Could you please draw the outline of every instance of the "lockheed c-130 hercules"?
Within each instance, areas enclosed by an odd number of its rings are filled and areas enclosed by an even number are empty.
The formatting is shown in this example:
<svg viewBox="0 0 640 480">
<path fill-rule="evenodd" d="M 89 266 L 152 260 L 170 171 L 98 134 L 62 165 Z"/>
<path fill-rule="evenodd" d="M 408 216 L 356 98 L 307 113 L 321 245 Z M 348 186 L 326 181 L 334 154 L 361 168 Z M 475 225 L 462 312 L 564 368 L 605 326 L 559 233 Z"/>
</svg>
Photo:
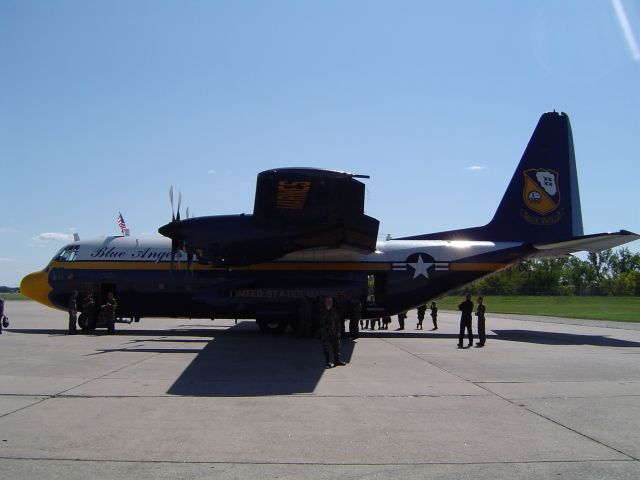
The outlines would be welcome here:
<svg viewBox="0 0 640 480">
<path fill-rule="evenodd" d="M 365 177 L 344 172 L 307 168 L 288 168 L 268 170 L 258 174 L 253 214 L 214 216 L 180 219 L 180 204 L 171 222 L 158 229 L 167 238 L 122 236 L 74 242 L 61 249 L 44 270 L 27 275 L 21 282 L 21 293 L 53 308 L 66 309 L 72 291 L 91 292 L 104 298 L 112 291 L 118 298 L 118 315 L 123 318 L 168 317 L 256 319 L 262 331 L 282 331 L 289 325 L 296 326 L 300 298 L 329 295 L 362 301 L 364 318 L 378 317 L 408 310 L 525 258 L 555 257 L 581 251 L 599 251 L 640 239 L 639 235 L 626 231 L 584 235 L 571 127 L 567 114 L 552 112 L 541 117 L 492 220 L 485 226 L 377 241 L 379 221 L 364 214 L 364 184 L 356 179 Z"/>
</svg>

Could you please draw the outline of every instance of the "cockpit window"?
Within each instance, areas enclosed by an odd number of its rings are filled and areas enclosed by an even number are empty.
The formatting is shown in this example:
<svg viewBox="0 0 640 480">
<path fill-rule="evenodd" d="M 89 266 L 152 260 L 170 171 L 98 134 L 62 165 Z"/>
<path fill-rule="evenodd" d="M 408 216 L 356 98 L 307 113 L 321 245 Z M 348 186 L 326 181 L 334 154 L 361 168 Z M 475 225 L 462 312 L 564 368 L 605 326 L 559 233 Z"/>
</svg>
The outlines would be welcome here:
<svg viewBox="0 0 640 480">
<path fill-rule="evenodd" d="M 71 262 L 76 260 L 78 253 L 79 246 L 69 246 L 64 248 L 59 252 L 55 258 L 55 261 L 62 262 Z"/>
</svg>

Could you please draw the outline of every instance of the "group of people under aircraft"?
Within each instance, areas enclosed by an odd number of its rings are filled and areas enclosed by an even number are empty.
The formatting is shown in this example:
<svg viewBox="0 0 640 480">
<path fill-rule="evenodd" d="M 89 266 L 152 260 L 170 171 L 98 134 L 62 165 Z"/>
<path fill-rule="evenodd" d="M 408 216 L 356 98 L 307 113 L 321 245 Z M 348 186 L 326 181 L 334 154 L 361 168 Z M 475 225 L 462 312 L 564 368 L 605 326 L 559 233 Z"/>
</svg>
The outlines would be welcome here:
<svg viewBox="0 0 640 480">
<path fill-rule="evenodd" d="M 92 293 L 88 291 L 79 301 L 79 292 L 75 289 L 70 296 L 68 307 L 69 320 L 68 331 L 70 335 L 76 334 L 79 317 L 77 311 L 81 311 L 84 318 L 81 323 L 82 330 L 93 331 L 99 323 L 103 323 L 107 328 L 109 334 L 114 333 L 117 307 L 117 302 L 113 292 L 108 292 L 106 302 L 96 310 L 96 304 Z"/>
<path fill-rule="evenodd" d="M 426 304 L 420 305 L 417 309 L 417 314 L 418 322 L 416 326 L 416 330 L 423 330 L 423 323 L 427 309 L 428 307 L 430 310 L 430 314 L 433 324 L 433 328 L 430 330 L 438 330 L 437 321 L 438 310 L 436 302 L 431 302 L 430 308 Z M 367 329 L 374 330 L 377 323 L 379 330 L 388 330 L 389 325 L 392 321 L 391 316 L 384 316 L 384 317 L 360 320 L 360 329 L 369 330 Z M 397 313 L 399 328 L 396 330 L 405 330 L 405 322 L 408 311 Z"/>
<path fill-rule="evenodd" d="M 319 297 L 314 305 L 310 298 L 304 296 L 299 303 L 299 321 L 297 331 L 299 336 L 309 336 L 315 332 L 319 332 L 323 347 L 326 368 L 345 365 L 340 356 L 340 340 L 345 331 L 345 321 L 349 317 L 349 337 L 353 340 L 358 338 L 360 328 L 374 330 L 377 322 L 379 330 L 387 330 L 391 321 L 391 316 L 371 319 L 362 319 L 362 306 L 357 297 L 348 302 L 342 300 L 335 302 L 333 296 Z M 79 294 L 77 290 L 70 295 L 68 307 L 69 320 L 68 333 L 75 335 L 79 321 L 78 314 L 79 309 L 85 318 L 80 323 L 83 330 L 93 331 L 100 322 L 112 334 L 115 330 L 117 303 L 113 292 L 108 292 L 106 301 L 97 312 L 92 292 L 85 293 L 78 306 Z M 472 321 L 473 305 L 470 294 L 465 294 L 465 300 L 457 306 L 461 313 L 458 347 L 463 348 L 464 333 L 467 332 L 469 341 L 467 348 L 473 345 Z M 482 348 L 485 343 L 485 308 L 482 297 L 479 297 L 477 310 L 479 342 L 475 345 Z M 416 330 L 422 330 L 427 307 L 425 303 L 417 308 L 418 320 Z M 432 302 L 429 308 L 434 330 L 438 329 L 437 319 L 438 311 L 436 302 Z M 404 330 L 408 311 L 398 313 L 399 330 Z"/>
<path fill-rule="evenodd" d="M 362 307 L 358 299 L 353 299 L 350 304 L 345 307 L 344 301 L 336 305 L 332 296 L 325 296 L 317 303 L 315 313 L 312 304 L 306 297 L 300 301 L 300 322 L 298 332 L 300 336 L 306 336 L 313 332 L 313 326 L 317 324 L 322 342 L 326 368 L 345 365 L 340 356 L 340 344 L 341 337 L 345 332 L 345 319 L 349 317 L 349 337 L 353 340 L 358 339 L 359 328 L 375 330 L 376 322 L 379 326 L 378 330 L 387 330 L 392 318 L 388 316 L 366 320 L 361 318 Z M 458 348 L 467 348 L 473 346 L 472 319 L 474 305 L 469 294 L 465 294 L 465 300 L 458 305 L 458 309 L 461 313 L 458 344 Z M 485 326 L 485 314 L 486 308 L 481 297 L 477 298 L 478 305 L 475 314 L 477 318 L 478 341 L 475 346 L 479 348 L 484 347 L 486 341 Z M 418 317 L 417 330 L 423 329 L 423 322 L 427 308 L 426 304 L 417 308 Z M 432 330 L 437 330 L 437 314 L 438 310 L 436 302 L 432 302 L 430 308 L 433 325 Z M 404 330 L 408 311 L 398 313 L 399 330 Z M 465 331 L 468 336 L 468 345 L 465 347 L 463 342 Z"/>
</svg>

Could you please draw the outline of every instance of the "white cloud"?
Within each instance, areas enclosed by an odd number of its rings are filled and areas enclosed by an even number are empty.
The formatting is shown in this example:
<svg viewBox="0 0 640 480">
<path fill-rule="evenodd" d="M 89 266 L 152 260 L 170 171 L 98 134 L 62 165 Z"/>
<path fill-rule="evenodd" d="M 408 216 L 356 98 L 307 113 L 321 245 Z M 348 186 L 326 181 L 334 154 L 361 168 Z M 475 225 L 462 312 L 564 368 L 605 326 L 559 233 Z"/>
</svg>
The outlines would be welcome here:
<svg viewBox="0 0 640 480">
<path fill-rule="evenodd" d="M 206 173 L 213 175 L 215 175 L 217 173 L 216 170 L 212 169 L 211 169 Z"/>
<path fill-rule="evenodd" d="M 636 61 L 640 61 L 640 48 L 637 43 L 632 29 L 626 13 L 620 0 L 612 0 L 612 4 L 614 9 L 624 36 L 633 59 Z"/>
<path fill-rule="evenodd" d="M 0 262 L 15 262 L 15 260 L 11 258 L 4 257 L 0 257 Z"/>
<path fill-rule="evenodd" d="M 38 246 L 47 244 L 51 242 L 72 241 L 73 239 L 73 235 L 64 233 L 52 232 L 45 232 L 47 233 L 42 233 L 32 238 L 32 245 Z"/>
<path fill-rule="evenodd" d="M 486 167 L 474 165 L 473 166 L 467 167 L 467 170 L 475 171 L 480 170 L 482 170 Z"/>
</svg>

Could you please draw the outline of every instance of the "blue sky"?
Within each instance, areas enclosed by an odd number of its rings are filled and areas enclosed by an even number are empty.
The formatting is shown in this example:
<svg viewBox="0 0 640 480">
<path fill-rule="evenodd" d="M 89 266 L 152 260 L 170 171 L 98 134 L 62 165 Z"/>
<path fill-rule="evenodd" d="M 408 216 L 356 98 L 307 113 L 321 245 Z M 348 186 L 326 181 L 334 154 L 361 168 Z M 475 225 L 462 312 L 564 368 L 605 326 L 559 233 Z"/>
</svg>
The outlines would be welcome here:
<svg viewBox="0 0 640 480">
<path fill-rule="evenodd" d="M 570 114 L 574 136 L 585 233 L 640 229 L 638 195 L 640 131 L 640 4 L 632 0 L 466 1 L 55 1 L 3 0 L 0 4 L 0 160 L 4 206 L 0 226 L 0 285 L 17 286 L 23 275 L 41 269 L 74 231 L 83 238 L 119 234 L 115 218 L 121 210 L 133 234 L 152 234 L 172 216 L 167 194 L 170 184 L 182 190 L 184 201 L 197 216 L 252 212 L 256 173 L 270 168 L 302 165 L 368 174 L 366 212 L 382 221 L 380 232 L 399 236 L 481 225 L 490 220 L 541 113 L 555 109 Z M 637 252 L 640 241 L 629 246 Z"/>
</svg>

